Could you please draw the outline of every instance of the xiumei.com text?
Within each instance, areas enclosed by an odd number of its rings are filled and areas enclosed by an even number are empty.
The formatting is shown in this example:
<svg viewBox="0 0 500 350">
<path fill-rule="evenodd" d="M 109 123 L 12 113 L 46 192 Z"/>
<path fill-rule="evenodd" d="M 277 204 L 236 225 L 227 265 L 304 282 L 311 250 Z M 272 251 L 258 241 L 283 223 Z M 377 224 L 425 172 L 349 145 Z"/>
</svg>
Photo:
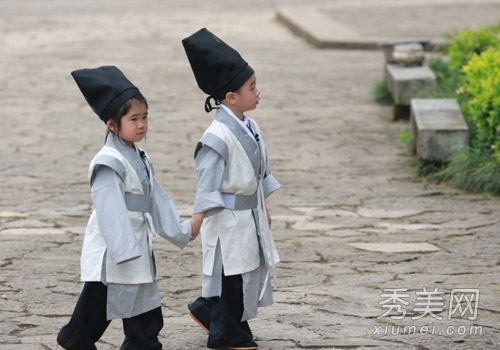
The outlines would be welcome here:
<svg viewBox="0 0 500 350">
<path fill-rule="evenodd" d="M 451 336 L 455 335 L 462 336 L 481 336 L 483 331 L 482 326 L 471 325 L 469 326 L 454 326 L 450 325 L 445 327 L 438 327 L 435 322 L 430 326 L 425 325 L 421 326 L 395 325 L 391 324 L 379 325 L 374 325 L 372 336 L 377 336 L 382 337 L 384 336 L 411 335 L 417 334 L 422 335 L 442 335 Z"/>
</svg>

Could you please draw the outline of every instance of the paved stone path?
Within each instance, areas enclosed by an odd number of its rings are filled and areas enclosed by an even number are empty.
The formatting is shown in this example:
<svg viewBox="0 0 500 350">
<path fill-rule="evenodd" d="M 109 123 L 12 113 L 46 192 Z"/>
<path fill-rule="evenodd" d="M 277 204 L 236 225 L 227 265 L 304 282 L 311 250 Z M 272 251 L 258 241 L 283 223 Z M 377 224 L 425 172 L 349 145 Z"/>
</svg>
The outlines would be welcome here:
<svg viewBox="0 0 500 350">
<path fill-rule="evenodd" d="M 399 132 L 410 130 L 406 123 L 390 123 L 390 109 L 371 102 L 370 87 L 382 78 L 383 54 L 377 51 L 315 50 L 275 19 L 276 7 L 303 5 L 303 1 L 240 1 L 229 6 L 227 1 L 100 1 L 96 0 L 68 1 L 3 0 L 0 11 L 0 97 L 4 135 L 0 142 L 0 348 L 8 350 L 56 350 L 55 334 L 68 319 L 79 294 L 79 256 L 84 228 L 90 211 L 89 189 L 86 177 L 88 162 L 101 146 L 106 132 L 103 125 L 90 111 L 69 74 L 72 69 L 108 64 L 118 65 L 142 90 L 150 102 L 151 127 L 145 146 L 156 167 L 158 178 L 171 194 L 183 216 L 189 216 L 197 179 L 192 154 L 195 142 L 212 119 L 203 110 L 204 95 L 197 89 L 179 40 L 205 25 L 238 49 L 257 71 L 262 97 L 258 110 L 252 112 L 266 132 L 274 173 L 284 187 L 270 199 L 275 238 L 283 261 L 277 269 L 275 305 L 262 310 L 251 325 L 261 349 L 497 349 L 500 342 L 499 312 L 498 199 L 468 194 L 452 188 L 424 183 L 415 178 L 414 158 L 398 140 Z M 166 325 L 160 335 L 166 349 L 201 349 L 207 338 L 186 314 L 186 303 L 200 294 L 201 253 L 199 240 L 182 251 L 159 239 L 155 244 Z M 118 349 L 122 339 L 121 322 L 114 321 L 97 346 L 103 350 Z M 467 14 L 450 0 L 447 19 L 433 24 L 437 33 L 445 32 Z M 363 1 L 359 0 L 359 15 L 339 18 L 356 29 L 363 14 Z M 336 1 L 310 1 L 311 5 L 333 14 Z M 368 23 L 384 22 L 385 11 L 371 11 Z M 402 22 L 390 29 L 407 33 L 410 29 Z M 419 0 L 411 6 L 424 6 L 429 1 Z M 400 298 L 390 303 L 390 295 Z"/>
</svg>

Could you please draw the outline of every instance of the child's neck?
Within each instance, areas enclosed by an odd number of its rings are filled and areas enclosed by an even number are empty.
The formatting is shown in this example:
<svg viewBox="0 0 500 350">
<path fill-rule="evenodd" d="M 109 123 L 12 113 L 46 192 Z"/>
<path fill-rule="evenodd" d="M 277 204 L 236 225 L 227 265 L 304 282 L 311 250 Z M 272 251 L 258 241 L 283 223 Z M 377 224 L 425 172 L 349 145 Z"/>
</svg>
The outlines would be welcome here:
<svg viewBox="0 0 500 350">
<path fill-rule="evenodd" d="M 136 148 L 134 143 L 132 142 L 127 141 L 122 138 L 118 135 L 110 130 L 108 130 L 110 134 L 114 136 L 118 141 L 127 146 L 130 147 L 135 150 Z"/>
<path fill-rule="evenodd" d="M 233 112 L 233 113 L 236 117 L 242 121 L 246 118 L 245 117 L 244 112 L 238 111 L 233 108 L 229 105 L 223 102 L 222 103 L 223 105 Z"/>
</svg>

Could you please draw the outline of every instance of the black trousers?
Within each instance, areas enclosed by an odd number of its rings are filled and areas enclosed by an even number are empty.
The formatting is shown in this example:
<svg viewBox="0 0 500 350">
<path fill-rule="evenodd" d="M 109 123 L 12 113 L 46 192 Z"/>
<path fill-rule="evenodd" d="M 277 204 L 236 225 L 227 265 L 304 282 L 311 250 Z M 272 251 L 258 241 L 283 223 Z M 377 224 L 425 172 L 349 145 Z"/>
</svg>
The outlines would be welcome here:
<svg viewBox="0 0 500 350">
<path fill-rule="evenodd" d="M 221 297 L 204 298 L 200 297 L 188 306 L 189 310 L 209 329 L 209 333 L 207 347 L 216 349 L 228 346 L 236 346 L 247 343 L 253 340 L 253 335 L 247 321 L 241 322 L 244 308 L 243 301 L 243 283 L 241 275 L 236 275 L 232 276 L 223 276 L 222 281 L 222 292 Z"/>
<path fill-rule="evenodd" d="M 99 282 L 86 282 L 84 286 L 69 323 L 62 328 L 57 337 L 57 341 L 59 345 L 68 350 L 97 350 L 95 343 L 101 338 L 111 321 L 108 321 L 106 316 L 107 294 L 107 287 L 103 284 Z M 157 308 L 132 318 L 122 319 L 125 338 L 120 350 L 153 350 L 162 349 L 162 345 L 158 339 L 158 335 L 163 326 L 163 319 L 161 307 Z"/>
</svg>

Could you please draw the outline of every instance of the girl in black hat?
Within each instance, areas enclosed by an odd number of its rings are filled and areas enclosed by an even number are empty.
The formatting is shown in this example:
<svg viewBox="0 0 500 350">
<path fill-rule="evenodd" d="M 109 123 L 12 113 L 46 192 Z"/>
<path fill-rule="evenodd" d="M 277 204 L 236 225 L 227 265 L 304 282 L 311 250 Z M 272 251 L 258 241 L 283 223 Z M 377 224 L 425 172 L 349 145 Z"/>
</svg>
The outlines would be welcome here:
<svg viewBox="0 0 500 350">
<path fill-rule="evenodd" d="M 153 167 L 146 153 L 135 144 L 145 138 L 148 130 L 148 104 L 138 89 L 115 66 L 105 66 L 94 69 L 83 69 L 72 72 L 73 77 L 90 106 L 108 128 L 105 144 L 90 163 L 89 178 L 94 209 L 90 217 L 85 234 L 81 258 L 81 279 L 84 283 L 80 296 L 70 320 L 58 334 L 57 341 L 61 349 L 74 350 L 93 350 L 112 319 L 122 319 L 125 338 L 120 350 L 162 349 L 158 335 L 163 326 L 160 297 L 152 247 L 152 235 L 159 235 L 181 248 L 185 247 L 191 238 L 191 225 L 189 221 L 179 222 L 179 217 L 172 200 L 155 179 Z"/>
<path fill-rule="evenodd" d="M 194 236 L 201 230 L 203 260 L 202 296 L 188 305 L 189 314 L 208 334 L 208 347 L 215 349 L 258 349 L 247 321 L 257 316 L 257 307 L 270 305 L 273 301 L 268 267 L 274 267 L 279 259 L 270 230 L 271 219 L 266 206 L 266 198 L 280 186 L 271 173 L 267 157 L 264 138 L 258 124 L 244 113 L 256 108 L 260 98 L 254 71 L 237 52 L 204 28 L 182 41 L 198 85 L 208 96 L 205 102 L 205 111 L 216 109 L 215 119 L 203 135 L 196 147 L 195 158 L 199 176 L 197 192 L 194 205 L 193 228 Z"/>
</svg>

